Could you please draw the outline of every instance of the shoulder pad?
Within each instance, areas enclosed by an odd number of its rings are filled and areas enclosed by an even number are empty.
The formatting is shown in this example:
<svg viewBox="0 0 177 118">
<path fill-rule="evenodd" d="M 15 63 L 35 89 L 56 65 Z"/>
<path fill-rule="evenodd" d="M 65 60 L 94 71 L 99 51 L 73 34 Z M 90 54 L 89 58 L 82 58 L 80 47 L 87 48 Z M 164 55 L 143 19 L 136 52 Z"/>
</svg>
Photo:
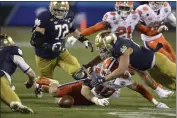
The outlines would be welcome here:
<svg viewBox="0 0 177 118">
<path fill-rule="evenodd" d="M 138 6 L 136 10 L 138 10 L 142 12 L 145 12 L 149 10 L 149 6 L 146 4 L 142 5 L 139 6 L 139 8 Z"/>
<path fill-rule="evenodd" d="M 166 13 L 170 12 L 171 14 L 171 7 L 168 2 L 164 2 L 163 9 L 164 7 L 164 12 Z"/>
<path fill-rule="evenodd" d="M 39 14 L 37 17 L 35 21 L 35 26 L 37 26 L 44 27 L 47 21 L 49 20 L 50 16 L 50 12 L 48 11 L 44 11 L 40 13 Z"/>
<path fill-rule="evenodd" d="M 116 12 L 108 12 L 103 16 L 102 20 L 105 21 L 112 21 L 116 20 Z"/>
<path fill-rule="evenodd" d="M 140 16 L 138 12 L 134 10 L 132 10 L 130 15 L 133 20 L 138 20 L 139 21 L 140 20 Z"/>
</svg>

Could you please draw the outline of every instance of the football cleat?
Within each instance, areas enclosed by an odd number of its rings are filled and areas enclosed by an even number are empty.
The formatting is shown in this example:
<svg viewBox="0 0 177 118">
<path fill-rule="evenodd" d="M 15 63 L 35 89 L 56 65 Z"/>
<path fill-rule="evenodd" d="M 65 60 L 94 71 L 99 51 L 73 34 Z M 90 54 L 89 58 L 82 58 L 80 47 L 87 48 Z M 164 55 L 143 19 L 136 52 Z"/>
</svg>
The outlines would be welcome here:
<svg viewBox="0 0 177 118">
<path fill-rule="evenodd" d="M 169 108 L 166 104 L 162 103 L 159 102 L 156 106 L 156 108 Z"/>
<path fill-rule="evenodd" d="M 34 92 L 36 97 L 38 98 L 42 98 L 43 96 L 42 90 L 41 89 L 38 83 L 37 85 L 36 83 Z"/>
<path fill-rule="evenodd" d="M 157 87 L 155 91 L 158 95 L 160 98 L 168 98 L 168 97 L 173 95 L 174 93 L 174 92 L 169 90 L 165 90 L 159 87 Z"/>
<path fill-rule="evenodd" d="M 34 114 L 34 111 L 30 108 L 21 104 L 20 102 L 11 102 L 10 105 L 11 110 L 15 112 L 19 112 L 25 114 Z"/>
</svg>

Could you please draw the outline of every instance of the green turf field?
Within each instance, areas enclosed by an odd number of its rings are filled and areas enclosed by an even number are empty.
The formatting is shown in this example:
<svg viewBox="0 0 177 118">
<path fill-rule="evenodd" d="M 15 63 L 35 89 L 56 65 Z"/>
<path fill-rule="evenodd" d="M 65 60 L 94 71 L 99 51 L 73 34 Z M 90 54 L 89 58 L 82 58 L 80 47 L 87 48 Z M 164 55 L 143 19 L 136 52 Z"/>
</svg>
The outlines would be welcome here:
<svg viewBox="0 0 177 118">
<path fill-rule="evenodd" d="M 4 118 L 105 118 L 103 117 L 112 118 L 171 118 L 176 117 L 176 94 L 168 99 L 161 99 L 150 89 L 146 86 L 153 94 L 155 98 L 160 101 L 165 103 L 171 108 L 165 110 L 161 109 L 157 109 L 150 103 L 139 94 L 127 89 L 128 88 L 121 89 L 120 99 L 114 99 L 110 101 L 110 105 L 106 107 L 90 106 L 75 106 L 69 109 L 63 109 L 58 107 L 54 102 L 54 100 L 51 95 L 45 93 L 43 99 L 37 99 L 33 93 L 33 89 L 26 89 L 23 83 L 28 79 L 18 68 L 16 72 L 12 77 L 12 82 L 14 86 L 15 84 L 16 89 L 16 93 L 18 94 L 22 101 L 24 105 L 26 105 L 30 107 L 34 110 L 35 114 L 31 115 L 23 115 L 18 113 L 14 113 L 5 105 L 1 101 L 1 117 Z M 11 35 L 16 42 L 25 42 L 29 41 L 31 32 L 29 28 L 2 28 L 2 32 Z M 69 48 L 69 50 L 73 55 L 77 57 L 80 63 L 82 64 L 86 63 L 98 53 L 95 52 L 90 54 L 89 50 L 83 48 L 83 46 L 79 43 L 73 48 Z M 22 45 L 21 47 L 23 51 L 25 60 L 27 61 L 32 68 L 36 71 L 35 64 L 34 56 L 34 52 L 32 48 Z M 61 83 L 69 82 L 73 80 L 69 75 L 59 68 L 57 67 L 54 74 L 55 78 Z M 169 32 L 164 34 L 166 38 L 167 38 L 176 51 L 176 39 L 175 32 Z M 140 36 L 137 32 L 135 34 L 134 40 L 141 44 L 140 40 Z M 143 83 L 136 74 L 133 78 L 140 83 Z M 91 39 L 92 37 L 88 37 Z"/>
</svg>

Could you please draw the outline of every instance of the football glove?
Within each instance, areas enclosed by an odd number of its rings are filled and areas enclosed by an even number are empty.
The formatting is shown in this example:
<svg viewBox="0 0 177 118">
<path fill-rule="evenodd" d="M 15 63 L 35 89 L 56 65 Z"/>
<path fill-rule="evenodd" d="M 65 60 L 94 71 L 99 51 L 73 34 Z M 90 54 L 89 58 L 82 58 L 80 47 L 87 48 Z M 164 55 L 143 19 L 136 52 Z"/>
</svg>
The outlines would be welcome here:
<svg viewBox="0 0 177 118">
<path fill-rule="evenodd" d="M 31 81 L 29 80 L 24 83 L 24 84 L 26 87 L 28 89 L 32 87 L 34 83 L 34 81 Z"/>
<path fill-rule="evenodd" d="M 91 42 L 87 40 L 89 39 L 87 38 L 86 37 L 81 35 L 78 39 L 80 42 L 84 43 L 84 44 L 86 48 L 90 48 L 91 50 L 91 52 L 95 51 L 93 50 L 93 46 Z"/>
<path fill-rule="evenodd" d="M 159 33 L 161 33 L 165 31 L 168 31 L 168 27 L 165 25 L 163 25 L 161 26 L 157 29 L 158 34 Z"/>
<path fill-rule="evenodd" d="M 100 99 L 96 97 L 94 97 L 90 100 L 97 105 L 102 106 L 108 106 L 109 104 L 109 100 L 108 102 L 109 98 L 104 98 Z"/>
<path fill-rule="evenodd" d="M 77 42 L 77 39 L 73 36 L 69 37 L 68 38 L 66 43 L 67 44 L 65 45 L 72 46 Z"/>
<path fill-rule="evenodd" d="M 92 87 L 95 87 L 105 82 L 105 78 L 98 75 L 94 77 L 93 77 L 90 84 Z"/>
<path fill-rule="evenodd" d="M 63 45 L 59 42 L 55 43 L 52 45 L 52 51 L 55 52 L 64 52 L 66 49 L 64 45 Z"/>
</svg>

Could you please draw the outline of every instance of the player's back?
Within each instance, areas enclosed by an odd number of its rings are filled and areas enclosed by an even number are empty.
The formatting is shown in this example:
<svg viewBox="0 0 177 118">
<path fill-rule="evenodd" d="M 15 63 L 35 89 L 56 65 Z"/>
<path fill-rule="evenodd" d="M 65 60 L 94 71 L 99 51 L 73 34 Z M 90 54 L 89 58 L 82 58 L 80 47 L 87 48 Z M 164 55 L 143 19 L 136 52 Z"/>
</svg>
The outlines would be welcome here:
<svg viewBox="0 0 177 118">
<path fill-rule="evenodd" d="M 45 42 L 52 45 L 53 44 L 59 42 L 63 44 L 65 44 L 64 38 L 70 33 L 74 31 L 75 29 L 72 23 L 73 21 L 73 17 L 74 17 L 72 13 L 69 13 L 67 17 L 64 19 L 58 19 L 53 17 L 49 11 L 46 11 L 42 12 L 38 15 L 36 20 L 35 21 L 35 27 L 33 28 L 38 27 L 43 28 L 45 29 L 44 38 Z M 39 48 L 35 48 L 35 53 L 39 56 L 45 58 L 54 58 L 58 56 L 59 52 L 55 52 L 48 50 L 41 49 Z"/>
<path fill-rule="evenodd" d="M 15 71 L 17 67 L 14 63 L 13 60 L 13 55 L 18 55 L 22 56 L 22 51 L 18 48 L 20 47 L 14 46 L 5 46 L 7 47 L 3 47 L 1 51 L 0 49 L 0 58 L 1 56 L 0 61 L 0 70 L 5 72 L 11 76 Z"/>
<path fill-rule="evenodd" d="M 129 48 L 132 48 L 133 49 L 133 53 L 130 56 L 130 64 L 133 68 L 138 69 L 143 71 L 151 68 L 152 67 L 152 63 L 154 58 L 154 54 L 153 51 L 147 49 L 143 46 L 140 46 L 134 42 L 133 41 L 121 38 L 118 38 L 116 42 L 113 47 L 114 49 L 114 57 L 118 58 L 119 57 Z"/>
</svg>

